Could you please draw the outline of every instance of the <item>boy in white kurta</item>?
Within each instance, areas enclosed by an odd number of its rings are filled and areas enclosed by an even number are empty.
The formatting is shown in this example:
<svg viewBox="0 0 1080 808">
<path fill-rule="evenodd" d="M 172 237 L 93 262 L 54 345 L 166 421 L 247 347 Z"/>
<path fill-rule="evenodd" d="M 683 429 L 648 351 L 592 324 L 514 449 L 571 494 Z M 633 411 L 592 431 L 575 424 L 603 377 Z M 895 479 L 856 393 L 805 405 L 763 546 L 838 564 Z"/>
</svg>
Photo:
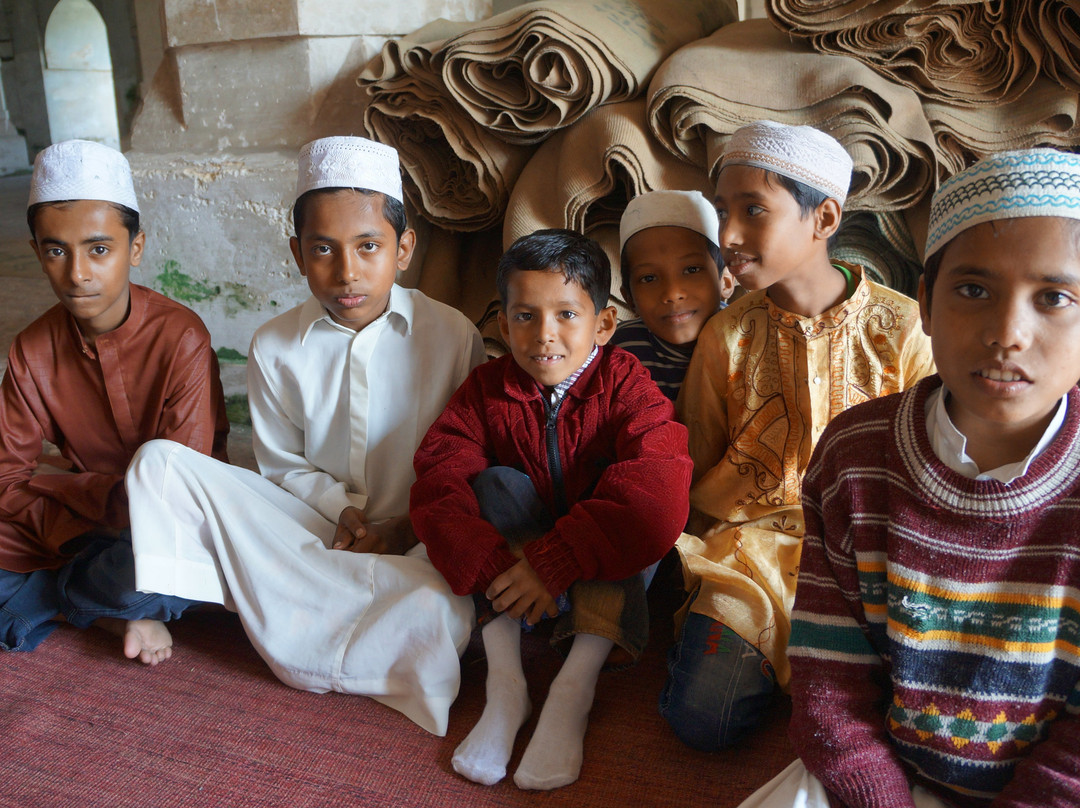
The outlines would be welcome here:
<svg viewBox="0 0 1080 808">
<path fill-rule="evenodd" d="M 435 734 L 445 734 L 448 709 L 458 690 L 460 656 L 474 621 L 471 600 L 454 596 L 412 534 L 407 515 L 413 452 L 455 389 L 484 357 L 480 334 L 460 312 L 393 283 L 396 273 L 407 266 L 416 236 L 405 226 L 396 151 L 360 138 L 326 138 L 307 145 L 301 152 L 292 251 L 313 297 L 257 329 L 250 351 L 248 379 L 256 458 L 263 476 L 205 458 L 167 441 L 151 442 L 138 454 L 127 475 L 138 588 L 227 605 L 239 613 L 250 639 L 281 680 L 301 689 L 365 694 L 393 707 Z"/>
</svg>

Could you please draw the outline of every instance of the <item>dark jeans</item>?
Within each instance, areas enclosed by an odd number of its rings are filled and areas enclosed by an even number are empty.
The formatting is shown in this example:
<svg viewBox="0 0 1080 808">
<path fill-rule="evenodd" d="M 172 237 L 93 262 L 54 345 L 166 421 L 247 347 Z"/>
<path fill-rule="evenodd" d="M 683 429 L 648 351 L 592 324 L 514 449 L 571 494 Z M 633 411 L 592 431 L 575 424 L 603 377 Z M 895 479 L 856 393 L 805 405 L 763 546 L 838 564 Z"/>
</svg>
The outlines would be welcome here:
<svg viewBox="0 0 1080 808">
<path fill-rule="evenodd" d="M 60 624 L 53 620 L 61 611 L 56 582 L 57 572 L 50 570 L 41 570 L 29 573 L 20 573 L 0 570 L 0 649 L 7 651 L 32 651 Z"/>
<path fill-rule="evenodd" d="M 553 527 L 554 521 L 538 495 L 528 476 L 508 467 L 496 466 L 484 470 L 475 479 L 472 486 L 477 496 L 481 517 L 498 530 L 511 549 L 516 549 L 541 536 Z M 497 616 L 484 593 L 480 592 L 474 596 L 478 622 L 484 624 Z M 561 615 L 570 608 L 567 596 L 563 592 L 555 602 Z M 523 629 L 529 632 L 532 628 L 523 616 L 520 621 Z"/>
<path fill-rule="evenodd" d="M 690 612 L 687 617 L 678 640 L 669 653 L 669 677 L 661 693 L 659 711 L 684 743 L 700 751 L 716 751 L 728 747 L 745 732 L 758 724 L 771 701 L 776 682 L 771 664 L 758 650 L 725 625 L 706 616 Z"/>
<path fill-rule="evenodd" d="M 61 612 L 68 622 L 79 628 L 86 628 L 101 617 L 125 620 L 151 619 L 165 622 L 174 619 L 196 602 L 178 597 L 135 591 L 134 561 L 130 539 L 87 534 L 72 541 L 78 550 L 66 565 L 55 571 L 39 571 L 27 574 L 0 571 L 0 646 L 5 650 L 33 650 L 57 625 L 53 618 Z"/>
</svg>

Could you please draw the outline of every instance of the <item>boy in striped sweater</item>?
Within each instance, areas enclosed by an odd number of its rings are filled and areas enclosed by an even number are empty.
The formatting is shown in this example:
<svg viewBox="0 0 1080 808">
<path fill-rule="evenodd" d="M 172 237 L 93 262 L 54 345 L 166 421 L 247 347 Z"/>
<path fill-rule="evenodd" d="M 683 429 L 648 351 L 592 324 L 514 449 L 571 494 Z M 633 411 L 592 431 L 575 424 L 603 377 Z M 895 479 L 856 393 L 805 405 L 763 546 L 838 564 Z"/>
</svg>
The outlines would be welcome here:
<svg viewBox="0 0 1080 808">
<path fill-rule="evenodd" d="M 933 200 L 920 307 L 939 372 L 909 391 L 860 405 L 838 416 L 824 432 L 802 486 L 806 529 L 789 649 L 793 698 L 792 741 L 802 761 L 780 775 L 770 796 L 756 795 L 745 805 L 872 806 L 1077 806 L 1080 802 L 1080 427 L 1080 172 L 1080 156 L 1040 148 L 989 157 L 944 183 Z"/>
</svg>

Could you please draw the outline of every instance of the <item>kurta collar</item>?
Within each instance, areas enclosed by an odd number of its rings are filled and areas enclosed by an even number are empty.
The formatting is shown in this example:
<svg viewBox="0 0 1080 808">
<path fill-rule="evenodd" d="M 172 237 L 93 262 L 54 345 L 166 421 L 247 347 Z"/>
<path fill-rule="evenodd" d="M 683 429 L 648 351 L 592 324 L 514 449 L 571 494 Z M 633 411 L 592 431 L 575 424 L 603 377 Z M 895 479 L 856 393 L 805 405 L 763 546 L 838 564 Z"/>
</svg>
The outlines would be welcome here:
<svg viewBox="0 0 1080 808">
<path fill-rule="evenodd" d="M 109 332 L 99 335 L 96 339 L 96 343 L 104 344 L 111 341 L 125 341 L 132 335 L 138 332 L 145 318 L 149 292 L 146 288 L 133 283 L 129 283 L 129 310 L 128 315 L 118 327 Z M 81 331 L 75 318 L 71 313 L 67 311 L 67 316 L 73 337 L 83 354 L 96 359 L 98 355 L 98 351 L 85 338 Z"/>
<path fill-rule="evenodd" d="M 1040 439 L 1027 456 L 1019 461 L 982 472 L 966 451 L 967 437 L 956 428 L 949 415 L 946 406 L 949 390 L 943 385 L 930 393 L 927 402 L 927 431 L 935 456 L 953 470 L 969 478 L 978 480 L 991 479 L 1007 484 L 1026 474 L 1032 462 L 1053 440 L 1060 430 L 1065 420 L 1068 396 L 1064 396 L 1059 402 L 1052 418 Z"/>
<path fill-rule="evenodd" d="M 869 299 L 871 291 L 862 266 L 840 261 L 832 261 L 831 263 L 842 265 L 858 279 L 855 290 L 851 296 L 837 305 L 814 317 L 806 318 L 778 307 L 767 295 L 765 289 L 758 293 L 762 295 L 770 318 L 777 323 L 779 327 L 792 331 L 804 338 L 809 339 L 838 328 L 842 326 L 848 318 L 863 308 Z"/>
<path fill-rule="evenodd" d="M 414 305 L 411 295 L 395 283 L 391 288 L 387 310 L 370 326 L 386 317 L 391 323 L 399 324 L 406 334 L 411 334 L 413 329 Z M 300 341 L 303 346 L 311 330 L 316 324 L 321 322 L 334 329 L 348 335 L 358 333 L 335 322 L 317 299 L 312 295 L 302 305 L 300 313 Z"/>
</svg>

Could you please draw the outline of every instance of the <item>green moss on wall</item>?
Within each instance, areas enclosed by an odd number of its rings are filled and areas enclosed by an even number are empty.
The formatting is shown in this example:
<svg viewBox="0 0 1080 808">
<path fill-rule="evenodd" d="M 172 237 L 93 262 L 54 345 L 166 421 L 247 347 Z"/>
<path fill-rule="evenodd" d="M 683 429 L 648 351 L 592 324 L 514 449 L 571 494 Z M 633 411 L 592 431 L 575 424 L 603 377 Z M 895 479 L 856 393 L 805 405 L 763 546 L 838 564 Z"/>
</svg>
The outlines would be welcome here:
<svg viewBox="0 0 1080 808">
<path fill-rule="evenodd" d="M 257 301 L 244 284 L 229 282 L 212 285 L 205 281 L 197 280 L 183 272 L 179 262 L 172 260 L 166 260 L 163 266 L 163 270 L 155 279 L 158 289 L 166 296 L 189 305 L 220 299 L 227 317 L 235 316 L 239 311 L 257 307 Z"/>
<path fill-rule="evenodd" d="M 210 286 L 205 283 L 195 280 L 181 271 L 179 262 L 169 260 L 164 263 L 163 271 L 155 279 L 163 294 L 173 299 L 186 303 L 192 303 L 206 301 L 218 296 L 221 292 L 221 286 Z"/>
<path fill-rule="evenodd" d="M 222 347 L 215 350 L 220 364 L 239 365 L 244 365 L 247 361 L 247 357 L 232 348 Z"/>
<path fill-rule="evenodd" d="M 248 399 L 246 394 L 235 394 L 226 396 L 226 412 L 228 419 L 231 424 L 247 425 L 250 426 L 251 422 L 248 404 Z"/>
</svg>

